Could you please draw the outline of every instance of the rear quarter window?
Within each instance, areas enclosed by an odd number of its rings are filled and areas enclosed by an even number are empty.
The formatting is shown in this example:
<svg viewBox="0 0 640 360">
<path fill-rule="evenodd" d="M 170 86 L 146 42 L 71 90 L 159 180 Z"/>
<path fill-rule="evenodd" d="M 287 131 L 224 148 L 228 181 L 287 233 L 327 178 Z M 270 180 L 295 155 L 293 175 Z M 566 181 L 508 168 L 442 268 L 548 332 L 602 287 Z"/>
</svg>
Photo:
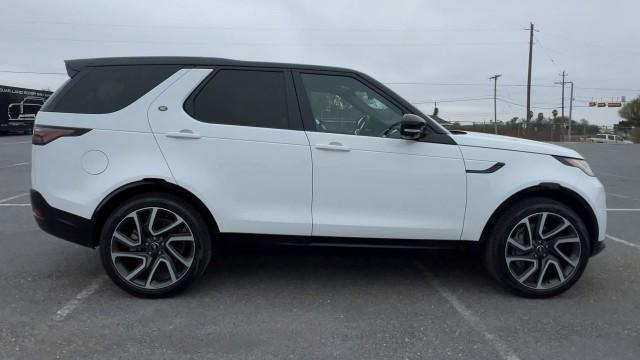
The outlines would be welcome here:
<svg viewBox="0 0 640 360">
<path fill-rule="evenodd" d="M 100 114 L 110 113 L 120 110 L 134 102 L 177 71 L 180 66 L 176 65 L 132 65 L 130 66 L 117 66 L 89 67 L 82 71 L 64 84 L 43 107 L 41 111 L 69 113 Z"/>
</svg>

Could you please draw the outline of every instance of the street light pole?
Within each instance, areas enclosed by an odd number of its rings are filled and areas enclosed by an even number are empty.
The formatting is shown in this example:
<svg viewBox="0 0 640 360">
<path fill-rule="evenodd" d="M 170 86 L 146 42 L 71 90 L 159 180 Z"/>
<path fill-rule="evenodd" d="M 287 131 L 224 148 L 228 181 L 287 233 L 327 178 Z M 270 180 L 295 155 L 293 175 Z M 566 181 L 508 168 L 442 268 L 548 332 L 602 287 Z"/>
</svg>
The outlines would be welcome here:
<svg viewBox="0 0 640 360">
<path fill-rule="evenodd" d="M 497 74 L 493 76 L 488 79 L 493 80 L 494 80 L 494 133 L 498 135 L 497 122 L 497 79 L 502 76 L 500 75 L 502 74 Z"/>
</svg>

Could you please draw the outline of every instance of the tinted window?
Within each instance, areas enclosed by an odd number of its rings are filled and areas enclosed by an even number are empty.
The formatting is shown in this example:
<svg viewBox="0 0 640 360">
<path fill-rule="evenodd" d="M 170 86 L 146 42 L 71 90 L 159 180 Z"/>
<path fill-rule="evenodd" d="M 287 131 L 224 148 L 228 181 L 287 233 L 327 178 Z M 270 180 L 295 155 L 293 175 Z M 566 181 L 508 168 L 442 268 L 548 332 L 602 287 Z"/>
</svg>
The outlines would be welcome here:
<svg viewBox="0 0 640 360">
<path fill-rule="evenodd" d="M 179 67 L 175 65 L 139 65 L 137 66 L 118 66 L 90 67 L 82 71 L 72 79 L 63 85 L 45 105 L 42 111 L 73 113 L 100 114 L 115 112 L 131 104 L 177 71 Z"/>
<path fill-rule="evenodd" d="M 229 70 L 219 70 L 201 90 L 196 92 L 187 102 L 186 109 L 195 119 L 209 123 L 276 128 L 284 129 L 288 128 L 288 116 L 284 72 L 274 71 Z"/>
<path fill-rule="evenodd" d="M 301 74 L 305 90 L 316 126 L 316 131 L 355 135 L 389 137 L 399 137 L 397 127 L 403 116 L 402 110 L 388 101 L 377 92 L 356 79 L 348 76 L 319 75 L 314 74 Z"/>
</svg>

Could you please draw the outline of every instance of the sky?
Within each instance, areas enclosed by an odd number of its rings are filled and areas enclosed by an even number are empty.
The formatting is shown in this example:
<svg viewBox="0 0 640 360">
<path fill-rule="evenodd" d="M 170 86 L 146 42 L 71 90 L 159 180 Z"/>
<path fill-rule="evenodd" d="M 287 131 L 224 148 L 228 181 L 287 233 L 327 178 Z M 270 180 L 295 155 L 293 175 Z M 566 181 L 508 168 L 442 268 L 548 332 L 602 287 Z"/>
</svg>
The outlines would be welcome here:
<svg viewBox="0 0 640 360">
<path fill-rule="evenodd" d="M 431 113 L 437 100 L 441 118 L 462 122 L 485 122 L 493 119 L 493 84 L 489 77 L 498 73 L 498 120 L 525 116 L 529 23 L 535 23 L 532 82 L 532 111 L 550 116 L 552 109 L 561 110 L 560 72 L 567 71 L 566 80 L 575 82 L 573 119 L 584 118 L 599 125 L 612 125 L 620 120 L 616 108 L 588 108 L 588 100 L 617 100 L 624 96 L 629 100 L 640 95 L 640 20 L 640 2 L 636 0 L 615 1 L 573 0 L 552 1 L 402 0 L 385 1 L 285 0 L 275 1 L 245 0 L 223 1 L 190 0 L 28 1 L 0 0 L 5 15 L 0 23 L 0 84 L 14 86 L 54 90 L 67 79 L 64 66 L 64 59 L 121 56 L 206 56 L 258 61 L 288 62 L 347 67 L 367 73 L 387 85 L 426 113 Z M 569 88 L 567 84 L 565 98 L 568 117 Z M 36 72 L 53 74 L 15 73 L 11 72 Z"/>
</svg>

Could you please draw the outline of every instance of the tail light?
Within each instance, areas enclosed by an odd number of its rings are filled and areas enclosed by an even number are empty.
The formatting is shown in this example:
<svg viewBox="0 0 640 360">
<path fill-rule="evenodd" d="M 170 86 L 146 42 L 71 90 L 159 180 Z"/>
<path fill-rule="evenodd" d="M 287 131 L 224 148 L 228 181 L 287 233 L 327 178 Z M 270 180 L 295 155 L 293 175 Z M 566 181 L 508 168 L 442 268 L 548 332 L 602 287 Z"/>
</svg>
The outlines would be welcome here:
<svg viewBox="0 0 640 360">
<path fill-rule="evenodd" d="M 34 128 L 32 139 L 32 144 L 37 145 L 45 145 L 59 138 L 64 137 L 73 137 L 82 135 L 90 131 L 92 129 L 80 128 L 63 127 L 53 126 L 41 126 L 39 125 Z"/>
</svg>

